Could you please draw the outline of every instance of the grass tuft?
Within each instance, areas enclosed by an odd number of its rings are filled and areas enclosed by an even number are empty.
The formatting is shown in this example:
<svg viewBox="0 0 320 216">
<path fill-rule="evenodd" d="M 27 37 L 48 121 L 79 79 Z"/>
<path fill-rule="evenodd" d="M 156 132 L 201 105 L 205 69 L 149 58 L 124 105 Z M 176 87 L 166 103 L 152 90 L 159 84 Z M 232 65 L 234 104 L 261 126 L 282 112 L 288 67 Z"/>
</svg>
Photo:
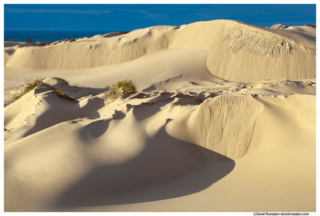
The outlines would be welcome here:
<svg viewBox="0 0 320 216">
<path fill-rule="evenodd" d="M 136 85 L 132 80 L 126 79 L 122 81 L 119 81 L 116 85 L 118 89 L 122 88 L 123 92 L 128 94 L 129 95 L 136 93 Z"/>
<path fill-rule="evenodd" d="M 130 95 L 136 93 L 136 85 L 133 81 L 129 79 L 125 79 L 125 80 L 117 82 L 117 83 L 112 85 L 108 91 L 106 92 L 105 97 L 110 100 L 113 101 L 126 95 Z"/>
<path fill-rule="evenodd" d="M 65 99 L 72 101 L 77 101 L 76 99 L 72 98 L 63 92 L 62 92 L 60 88 L 56 88 L 53 87 L 49 88 L 53 91 L 50 93 L 53 93 L 60 97 L 60 98 Z"/>
<path fill-rule="evenodd" d="M 38 77 L 32 77 L 29 79 L 25 79 L 25 84 L 20 86 L 24 86 L 23 91 L 20 93 L 12 96 L 12 102 L 9 103 L 13 103 L 14 102 L 29 92 L 34 89 L 41 84 L 46 77 L 42 77 L 40 76 Z M 72 101 L 77 101 L 76 99 L 72 98 L 66 94 L 62 92 L 60 88 L 57 88 L 51 87 L 49 88 L 53 91 L 51 92 L 54 93 L 60 97 L 61 98 L 66 99 Z M 61 84 L 63 83 L 67 85 L 69 85 L 69 82 L 64 79 L 60 78 L 59 77 L 59 81 Z"/>
<path fill-rule="evenodd" d="M 59 78 L 59 82 L 60 84 L 64 84 L 69 85 L 69 82 L 66 80 L 62 78 Z"/>
<path fill-rule="evenodd" d="M 21 85 L 23 86 L 24 86 L 24 87 L 23 91 L 19 94 L 17 94 L 13 96 L 12 97 L 13 102 L 17 100 L 41 84 L 42 82 L 46 77 L 42 77 L 41 76 L 37 77 L 32 77 L 29 79 L 25 79 L 25 85 Z"/>
</svg>

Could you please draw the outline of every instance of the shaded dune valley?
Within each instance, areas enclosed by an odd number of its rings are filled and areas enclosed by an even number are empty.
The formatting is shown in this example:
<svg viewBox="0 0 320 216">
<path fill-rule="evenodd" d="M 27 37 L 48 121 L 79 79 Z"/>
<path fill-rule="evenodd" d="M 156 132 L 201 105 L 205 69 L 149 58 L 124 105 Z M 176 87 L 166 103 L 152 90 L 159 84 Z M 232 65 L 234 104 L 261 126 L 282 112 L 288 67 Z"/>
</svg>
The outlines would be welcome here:
<svg viewBox="0 0 320 216">
<path fill-rule="evenodd" d="M 4 42 L 4 207 L 6 212 L 207 212 L 316 212 L 316 28 L 312 26 L 293 26 L 285 28 L 281 25 L 265 28 L 233 20 L 215 20 L 179 26 L 156 26 L 132 31 L 128 33 L 117 32 L 69 40 L 58 41 L 43 45 L 20 42 Z M 137 88 L 129 94 L 124 83 L 129 80 Z"/>
</svg>

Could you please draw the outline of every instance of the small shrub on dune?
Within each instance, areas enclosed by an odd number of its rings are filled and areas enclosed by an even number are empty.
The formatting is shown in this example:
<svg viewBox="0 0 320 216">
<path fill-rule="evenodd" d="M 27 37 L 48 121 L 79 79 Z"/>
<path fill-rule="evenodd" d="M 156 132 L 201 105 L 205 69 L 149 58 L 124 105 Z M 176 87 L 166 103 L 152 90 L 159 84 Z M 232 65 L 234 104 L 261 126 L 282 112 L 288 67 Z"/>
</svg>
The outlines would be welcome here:
<svg viewBox="0 0 320 216">
<path fill-rule="evenodd" d="M 105 95 L 105 98 L 110 100 L 113 101 L 124 96 L 133 94 L 137 92 L 136 89 L 136 85 L 133 81 L 129 79 L 125 79 L 125 80 L 117 82 L 117 83 L 112 85 Z"/>
<path fill-rule="evenodd" d="M 105 98 L 110 100 L 113 101 L 123 96 L 123 92 L 120 92 L 122 91 L 118 88 L 117 87 L 116 85 L 112 85 L 108 91 L 106 92 L 105 97 Z"/>
<path fill-rule="evenodd" d="M 119 81 L 116 85 L 120 90 L 122 87 L 123 92 L 128 94 L 129 95 L 136 93 L 136 85 L 132 80 L 126 79 L 122 81 Z"/>
</svg>

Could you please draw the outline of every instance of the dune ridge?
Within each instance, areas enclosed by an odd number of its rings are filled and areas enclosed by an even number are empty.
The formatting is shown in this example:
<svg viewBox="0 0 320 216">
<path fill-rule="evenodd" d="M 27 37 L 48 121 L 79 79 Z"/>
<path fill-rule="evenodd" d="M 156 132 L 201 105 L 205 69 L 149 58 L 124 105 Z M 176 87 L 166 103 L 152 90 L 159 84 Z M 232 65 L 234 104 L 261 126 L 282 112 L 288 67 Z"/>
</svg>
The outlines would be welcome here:
<svg viewBox="0 0 320 216">
<path fill-rule="evenodd" d="M 148 53 L 163 49 L 202 49 L 208 51 L 207 66 L 210 72 L 215 76 L 232 81 L 251 82 L 269 79 L 278 79 L 282 78 L 295 79 L 304 79 L 315 78 L 315 31 L 310 27 L 303 27 L 312 32 L 313 36 L 303 40 L 298 36 L 286 38 L 296 33 L 286 34 L 277 29 L 269 30 L 239 22 L 227 20 L 215 20 L 217 21 L 199 22 L 179 27 L 163 26 L 136 30 L 124 35 L 108 37 L 108 34 L 87 39 L 79 39 L 74 42 L 67 42 L 45 47 L 29 47 L 16 49 L 7 61 L 6 66 L 13 68 L 73 69 L 89 68 L 126 62 L 140 57 Z"/>
</svg>

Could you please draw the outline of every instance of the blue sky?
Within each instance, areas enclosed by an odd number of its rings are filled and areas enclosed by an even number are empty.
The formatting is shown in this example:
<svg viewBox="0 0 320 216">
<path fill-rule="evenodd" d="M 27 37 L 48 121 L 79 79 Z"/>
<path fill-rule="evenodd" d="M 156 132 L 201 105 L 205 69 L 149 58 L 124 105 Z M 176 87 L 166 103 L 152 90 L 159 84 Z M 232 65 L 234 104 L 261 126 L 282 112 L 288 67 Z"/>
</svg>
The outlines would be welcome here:
<svg viewBox="0 0 320 216">
<path fill-rule="evenodd" d="M 4 29 L 7 31 L 105 31 L 130 31 L 135 29 L 158 25 L 171 25 L 178 26 L 199 21 L 205 21 L 219 19 L 228 19 L 237 20 L 264 27 L 279 23 L 287 25 L 293 25 L 316 24 L 316 4 L 290 4 L 244 5 L 237 5 L 231 4 L 227 5 L 217 4 L 206 5 L 202 4 L 197 5 L 195 4 L 172 5 L 174 4 L 151 5 L 135 4 L 137 5 L 121 4 L 123 5 L 109 4 L 100 5 L 96 4 L 89 5 L 63 4 L 45 4 L 41 5 L 33 4 L 4 4 Z"/>
</svg>

